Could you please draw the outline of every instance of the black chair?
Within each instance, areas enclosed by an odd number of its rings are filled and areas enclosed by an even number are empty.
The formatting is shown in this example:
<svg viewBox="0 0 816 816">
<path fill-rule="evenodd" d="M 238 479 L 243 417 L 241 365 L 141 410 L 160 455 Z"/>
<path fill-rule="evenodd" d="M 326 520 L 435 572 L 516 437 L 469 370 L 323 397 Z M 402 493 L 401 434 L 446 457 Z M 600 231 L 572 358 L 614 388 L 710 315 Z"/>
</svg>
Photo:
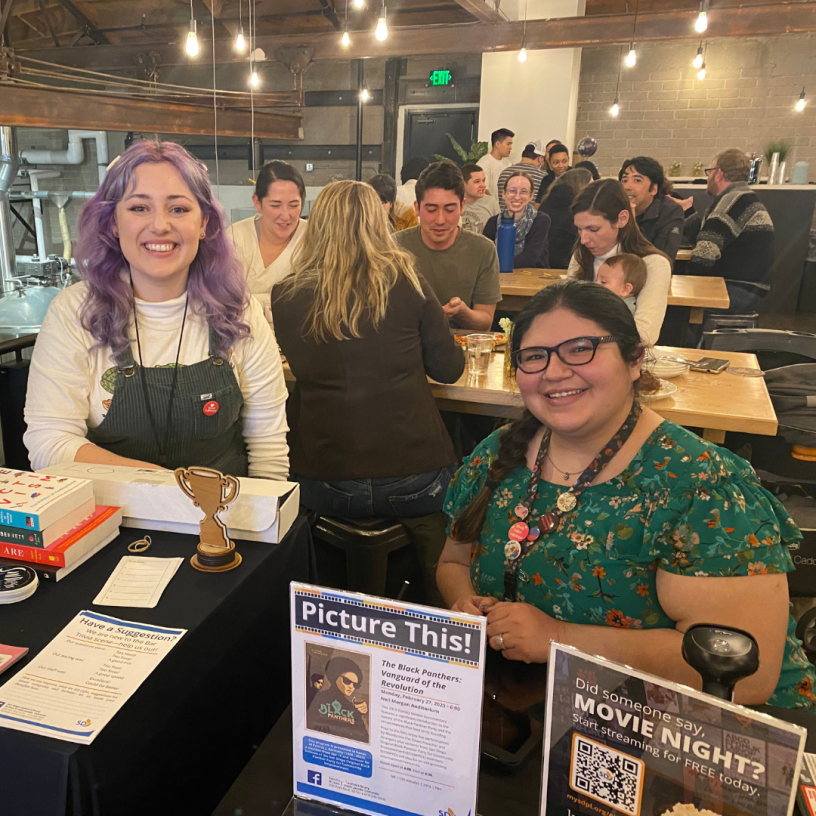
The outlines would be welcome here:
<svg viewBox="0 0 816 816">
<path fill-rule="evenodd" d="M 804 332 L 762 329 L 722 328 L 703 334 L 702 349 L 755 353 L 761 369 L 766 370 L 783 366 L 816 361 L 816 334 Z"/>
<path fill-rule="evenodd" d="M 14 361 L 0 364 L 0 426 L 2 430 L 3 454 L 6 467 L 18 470 L 31 470 L 27 450 L 23 442 L 23 435 L 26 430 L 24 415 L 30 360 L 23 358 L 23 350 L 34 346 L 37 335 L 31 334 L 0 343 L 0 358 L 12 352 L 15 356 Z"/>
<path fill-rule="evenodd" d="M 388 561 L 389 554 L 411 543 L 405 527 L 394 519 L 379 518 L 357 519 L 342 519 L 320 516 L 313 528 L 312 536 L 345 552 L 348 589 L 381 597 L 385 596 Z"/>
<path fill-rule="evenodd" d="M 756 329 L 758 320 L 758 313 L 753 313 L 740 315 L 734 314 L 714 314 L 706 316 L 703 325 L 703 332 L 706 333 L 721 329 Z"/>
</svg>

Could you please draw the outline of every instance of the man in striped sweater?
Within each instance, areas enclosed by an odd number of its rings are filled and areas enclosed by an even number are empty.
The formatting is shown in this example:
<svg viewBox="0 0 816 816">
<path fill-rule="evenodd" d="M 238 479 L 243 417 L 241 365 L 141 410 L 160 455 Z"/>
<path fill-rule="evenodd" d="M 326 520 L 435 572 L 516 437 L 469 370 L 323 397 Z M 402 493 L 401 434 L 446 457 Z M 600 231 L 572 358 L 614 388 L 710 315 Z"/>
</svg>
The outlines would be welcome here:
<svg viewBox="0 0 816 816">
<path fill-rule="evenodd" d="M 719 154 L 707 170 L 707 191 L 715 199 L 704 216 L 699 235 L 686 271 L 690 275 L 715 276 L 725 278 L 730 300 L 729 314 L 743 314 L 756 311 L 770 288 L 770 272 L 774 259 L 774 227 L 768 212 L 748 183 L 750 160 L 740 149 L 729 149 Z"/>
</svg>

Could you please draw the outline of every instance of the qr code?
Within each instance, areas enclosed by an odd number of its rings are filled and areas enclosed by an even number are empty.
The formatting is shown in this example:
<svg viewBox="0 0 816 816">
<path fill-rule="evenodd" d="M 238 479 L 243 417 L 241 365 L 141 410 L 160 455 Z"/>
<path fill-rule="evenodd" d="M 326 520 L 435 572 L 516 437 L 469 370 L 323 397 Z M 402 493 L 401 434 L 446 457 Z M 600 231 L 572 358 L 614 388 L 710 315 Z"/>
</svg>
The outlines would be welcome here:
<svg viewBox="0 0 816 816">
<path fill-rule="evenodd" d="M 645 762 L 580 735 L 574 734 L 573 739 L 570 778 L 570 785 L 576 791 L 631 816 L 639 816 L 642 793 Z"/>
</svg>

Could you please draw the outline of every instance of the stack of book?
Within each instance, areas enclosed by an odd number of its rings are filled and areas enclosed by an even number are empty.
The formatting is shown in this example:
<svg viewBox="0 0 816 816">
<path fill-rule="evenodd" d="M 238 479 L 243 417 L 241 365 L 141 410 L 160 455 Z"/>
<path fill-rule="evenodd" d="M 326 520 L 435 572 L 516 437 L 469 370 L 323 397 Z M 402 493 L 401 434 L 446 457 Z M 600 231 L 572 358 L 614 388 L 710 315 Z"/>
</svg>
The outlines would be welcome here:
<svg viewBox="0 0 816 816">
<path fill-rule="evenodd" d="M 98 506 L 94 502 L 92 482 L 88 480 L 17 471 L 0 468 L 0 563 L 23 562 L 36 569 L 41 579 L 57 582 L 94 555 L 118 535 L 122 517 L 121 508 Z"/>
</svg>

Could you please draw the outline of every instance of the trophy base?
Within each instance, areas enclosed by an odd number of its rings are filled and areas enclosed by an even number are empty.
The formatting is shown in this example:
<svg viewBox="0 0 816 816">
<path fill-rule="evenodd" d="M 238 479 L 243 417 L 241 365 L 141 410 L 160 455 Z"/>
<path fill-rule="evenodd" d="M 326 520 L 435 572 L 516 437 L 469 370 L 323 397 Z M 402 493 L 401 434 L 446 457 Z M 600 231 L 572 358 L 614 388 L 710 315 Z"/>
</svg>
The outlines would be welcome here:
<svg viewBox="0 0 816 816">
<path fill-rule="evenodd" d="M 191 559 L 191 565 L 196 569 L 203 572 L 223 572 L 231 570 L 239 566 L 242 562 L 242 556 L 237 552 L 233 543 L 229 541 L 230 547 L 224 548 L 199 544 L 197 553 Z"/>
</svg>

